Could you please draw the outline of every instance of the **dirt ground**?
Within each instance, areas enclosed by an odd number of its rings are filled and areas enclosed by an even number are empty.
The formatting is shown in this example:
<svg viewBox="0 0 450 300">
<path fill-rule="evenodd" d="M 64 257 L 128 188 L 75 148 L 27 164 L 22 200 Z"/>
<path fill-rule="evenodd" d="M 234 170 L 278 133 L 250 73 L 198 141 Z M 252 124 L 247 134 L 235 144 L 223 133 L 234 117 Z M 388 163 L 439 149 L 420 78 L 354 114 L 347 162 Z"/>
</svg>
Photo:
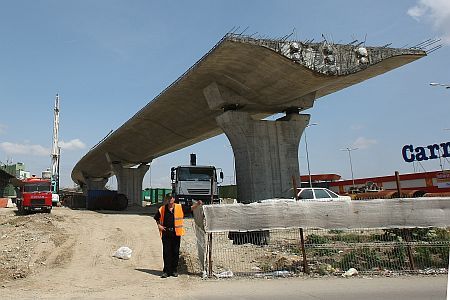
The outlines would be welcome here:
<svg viewBox="0 0 450 300">
<path fill-rule="evenodd" d="M 213 293 L 216 297 L 225 299 L 230 295 L 237 292 L 247 292 L 251 295 L 261 291 L 257 284 L 268 290 L 263 294 L 270 298 L 270 290 L 280 292 L 276 286 L 291 286 L 293 295 L 298 295 L 299 291 L 308 279 L 258 280 L 202 280 L 200 276 L 192 271 L 192 262 L 186 261 L 178 278 L 161 279 L 162 257 L 162 249 L 158 231 L 153 218 L 155 207 L 137 208 L 122 212 L 74 210 L 56 206 L 50 214 L 38 213 L 23 216 L 17 215 L 15 209 L 0 209 L 0 299 L 126 299 L 130 298 L 143 299 L 153 298 L 157 299 L 170 297 L 177 299 L 201 299 Z M 133 250 L 131 259 L 123 260 L 113 257 L 114 252 L 121 246 L 127 246 Z M 435 279 L 417 279 L 428 286 L 430 281 L 442 288 L 439 293 L 445 292 L 446 277 L 442 276 Z M 338 284 L 346 283 L 346 279 L 334 281 Z M 187 239 L 181 243 L 192 247 Z M 284 292 L 290 290 L 285 287 Z M 296 284 L 290 285 L 295 280 Z"/>
<path fill-rule="evenodd" d="M 55 207 L 50 214 L 38 213 L 22 216 L 16 214 L 15 209 L 0 209 L 0 299 L 4 295 L 11 298 L 119 298 L 136 296 L 144 298 L 160 296 L 161 288 L 166 286 L 166 282 L 175 278 L 159 279 L 162 263 L 161 242 L 153 217 L 154 209 L 138 208 L 124 212 L 98 212 L 82 210 L 73 210 L 62 207 Z M 132 259 L 122 260 L 111 256 L 120 246 L 127 246 L 133 250 Z M 192 283 L 189 277 L 199 277 L 185 274 L 176 279 L 183 285 Z M 173 296 L 177 296 L 178 292 L 175 288 Z"/>
</svg>

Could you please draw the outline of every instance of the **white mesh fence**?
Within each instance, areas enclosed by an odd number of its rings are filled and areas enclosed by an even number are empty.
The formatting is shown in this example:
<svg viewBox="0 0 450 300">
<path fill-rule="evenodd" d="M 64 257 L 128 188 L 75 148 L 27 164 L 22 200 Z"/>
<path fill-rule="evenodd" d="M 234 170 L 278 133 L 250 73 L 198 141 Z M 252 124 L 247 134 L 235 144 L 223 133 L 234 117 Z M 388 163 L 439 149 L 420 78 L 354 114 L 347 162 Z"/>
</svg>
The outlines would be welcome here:
<svg viewBox="0 0 450 300">
<path fill-rule="evenodd" d="M 352 268 L 363 274 L 372 274 L 387 275 L 405 273 L 426 273 L 430 274 L 447 273 L 448 258 L 450 241 L 450 233 L 448 229 L 432 228 L 416 228 L 412 229 L 362 229 L 342 230 L 308 229 L 303 231 L 304 239 L 304 254 L 302 250 L 301 235 L 300 229 L 281 229 L 241 233 L 233 232 L 213 233 L 212 262 L 212 274 L 220 274 L 229 270 L 236 275 L 271 276 L 292 276 L 297 274 L 340 275 Z"/>
<path fill-rule="evenodd" d="M 434 274 L 447 273 L 450 239 L 449 223 L 450 199 L 428 202 L 420 201 L 416 203 L 408 200 L 381 200 L 364 207 L 363 202 L 351 207 L 330 206 L 326 203 L 309 205 L 306 218 L 301 219 L 305 214 L 294 210 L 306 206 L 274 205 L 215 205 L 203 207 L 203 213 L 194 214 L 191 234 L 196 237 L 189 242 L 196 245 L 197 269 L 192 272 L 227 277 L 239 275 L 263 277 L 268 276 L 292 276 L 300 274 L 321 275 L 342 275 L 354 268 L 359 274 L 377 274 L 390 276 L 394 274 L 409 273 Z M 356 225 L 379 223 L 380 218 L 386 222 L 384 227 L 338 228 L 335 223 L 337 216 L 355 220 L 354 214 L 358 215 Z M 280 222 L 292 224 L 326 224 L 325 229 L 312 226 L 281 228 Z M 319 220 L 311 218 L 325 213 L 324 217 Z M 386 207 L 396 208 L 397 212 L 389 212 Z M 218 225 L 227 229 L 219 230 L 211 224 Z M 189 254 L 185 250 L 183 254 L 194 256 L 193 251 Z M 254 222 L 264 216 L 262 223 Z M 339 220 L 339 224 L 350 223 Z M 290 208 L 289 212 L 282 211 Z"/>
</svg>

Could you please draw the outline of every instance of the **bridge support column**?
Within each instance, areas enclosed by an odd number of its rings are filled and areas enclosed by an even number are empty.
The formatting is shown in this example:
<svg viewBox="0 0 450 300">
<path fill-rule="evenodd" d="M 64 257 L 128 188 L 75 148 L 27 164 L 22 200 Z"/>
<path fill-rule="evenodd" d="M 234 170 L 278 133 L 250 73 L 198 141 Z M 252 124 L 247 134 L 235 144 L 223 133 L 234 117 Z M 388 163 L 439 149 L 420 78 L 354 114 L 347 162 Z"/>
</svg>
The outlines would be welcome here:
<svg viewBox="0 0 450 300">
<path fill-rule="evenodd" d="M 299 179 L 299 170 L 298 151 L 301 134 L 309 121 L 310 115 L 294 113 L 289 114 L 275 121 L 253 120 L 248 113 L 239 111 L 227 111 L 216 118 L 218 124 L 226 134 L 232 146 L 235 157 L 237 190 L 239 202 L 248 203 L 260 200 L 281 197 L 293 197 L 292 189 L 292 176 Z"/>
<path fill-rule="evenodd" d="M 87 178 L 85 177 L 86 184 L 82 186 L 83 193 L 86 197 L 88 193 L 88 190 L 105 190 L 106 182 L 107 184 L 108 180 L 107 178 Z"/>
<path fill-rule="evenodd" d="M 117 178 L 118 192 L 126 195 L 128 199 L 128 207 L 134 204 L 142 206 L 142 184 L 145 173 L 149 170 L 149 165 L 145 164 L 141 164 L 136 168 L 127 168 L 123 167 L 120 163 L 112 163 L 112 168 Z"/>
</svg>

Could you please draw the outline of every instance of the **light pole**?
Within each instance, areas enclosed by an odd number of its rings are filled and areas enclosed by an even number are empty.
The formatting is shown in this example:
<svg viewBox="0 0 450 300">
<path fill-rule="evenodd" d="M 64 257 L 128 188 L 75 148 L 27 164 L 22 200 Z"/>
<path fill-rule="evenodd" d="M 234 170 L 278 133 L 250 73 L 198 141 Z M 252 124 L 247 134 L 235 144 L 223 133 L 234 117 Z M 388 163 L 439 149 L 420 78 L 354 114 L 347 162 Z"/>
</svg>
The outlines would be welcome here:
<svg viewBox="0 0 450 300">
<path fill-rule="evenodd" d="M 309 156 L 308 152 L 307 135 L 306 131 L 307 128 L 313 126 L 318 125 L 318 123 L 311 123 L 306 126 L 304 131 L 305 137 L 305 144 L 306 152 L 307 164 L 309 179 L 309 185 L 311 189 L 312 187 L 312 181 L 310 169 Z"/>
<path fill-rule="evenodd" d="M 444 171 L 444 167 L 442 163 L 441 158 L 445 158 L 445 160 L 449 163 L 450 163 L 449 159 L 440 154 L 440 150 L 439 152 L 440 156 L 439 155 L 440 163 L 442 171 Z M 446 131 L 450 131 L 450 128 L 445 128 L 442 130 Z M 444 160 L 444 164 L 445 166 L 445 162 Z"/>
<path fill-rule="evenodd" d="M 152 188 L 152 165 L 150 162 L 149 167 L 149 179 L 150 191 Z"/>
<path fill-rule="evenodd" d="M 428 84 L 431 86 L 445 87 L 446 89 L 450 89 L 450 84 L 443 84 L 435 82 L 432 82 Z M 442 162 L 442 157 L 439 150 L 438 149 L 439 155 L 439 163 L 442 171 L 444 170 Z M 450 128 L 445 128 L 442 130 L 446 131 L 450 130 Z"/>
<path fill-rule="evenodd" d="M 236 184 L 236 171 L 235 160 L 234 151 L 232 145 L 230 144 L 231 145 L 226 145 L 231 149 L 233 156 L 233 180 L 235 186 Z"/>
<path fill-rule="evenodd" d="M 234 150 L 233 153 L 233 177 L 234 185 L 236 185 L 236 170 L 235 161 Z"/>
<path fill-rule="evenodd" d="M 429 83 L 430 86 L 441 86 L 447 88 L 445 89 L 450 89 L 450 84 L 444 84 L 433 82 Z"/>
<path fill-rule="evenodd" d="M 352 181 L 353 187 L 355 186 L 353 170 L 352 163 L 351 155 L 351 151 L 357 150 L 359 148 L 354 148 L 346 147 L 345 149 L 341 149 L 341 151 L 348 151 L 349 158 L 351 171 Z"/>
</svg>

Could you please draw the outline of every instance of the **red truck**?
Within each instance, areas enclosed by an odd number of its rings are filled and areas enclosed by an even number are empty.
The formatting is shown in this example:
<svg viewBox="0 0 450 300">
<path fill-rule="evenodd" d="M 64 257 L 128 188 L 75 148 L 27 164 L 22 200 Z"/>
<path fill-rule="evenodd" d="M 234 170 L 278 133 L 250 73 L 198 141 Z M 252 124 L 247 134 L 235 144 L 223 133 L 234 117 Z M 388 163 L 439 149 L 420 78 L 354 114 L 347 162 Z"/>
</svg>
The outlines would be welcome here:
<svg viewBox="0 0 450 300">
<path fill-rule="evenodd" d="M 44 212 L 51 212 L 52 206 L 52 200 L 51 181 L 48 179 L 34 177 L 23 180 L 19 191 L 17 196 L 16 203 L 18 210 L 21 213 L 37 210 Z"/>
</svg>

